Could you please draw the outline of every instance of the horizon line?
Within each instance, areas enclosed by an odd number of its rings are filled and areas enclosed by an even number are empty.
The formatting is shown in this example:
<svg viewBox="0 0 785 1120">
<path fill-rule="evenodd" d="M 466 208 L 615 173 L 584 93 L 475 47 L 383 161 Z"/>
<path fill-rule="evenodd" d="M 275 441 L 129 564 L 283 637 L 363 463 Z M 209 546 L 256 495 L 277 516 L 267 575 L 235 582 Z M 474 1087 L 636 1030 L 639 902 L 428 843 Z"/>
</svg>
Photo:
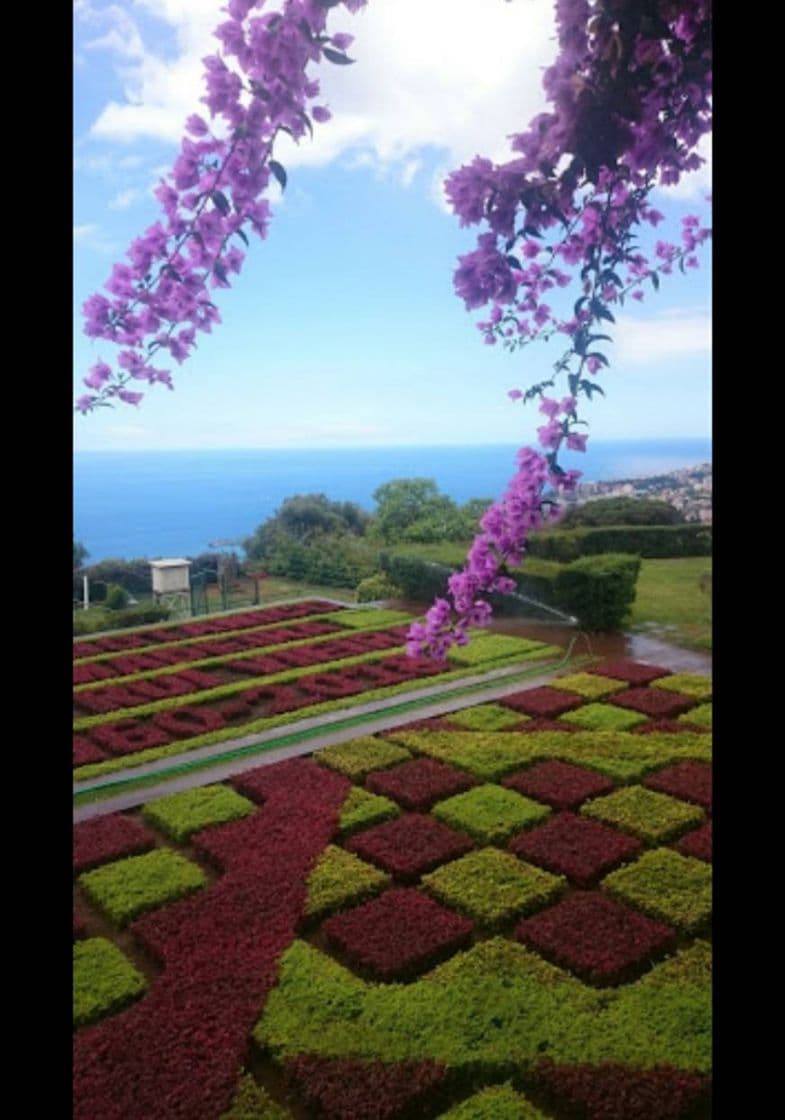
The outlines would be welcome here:
<svg viewBox="0 0 785 1120">
<path fill-rule="evenodd" d="M 445 448 L 488 447 L 515 447 L 526 446 L 515 441 L 490 441 L 473 443 L 461 442 L 449 443 L 349 444 L 315 446 L 311 445 L 247 445 L 171 447 L 126 447 L 73 449 L 74 456 L 85 454 L 136 454 L 155 452 L 167 453 L 190 452 L 259 452 L 263 451 L 298 452 L 391 450 Z M 655 442 L 662 444 L 672 444 L 693 441 L 713 443 L 712 435 L 666 436 L 652 436 L 595 438 L 593 445 L 624 443 L 629 444 Z"/>
</svg>

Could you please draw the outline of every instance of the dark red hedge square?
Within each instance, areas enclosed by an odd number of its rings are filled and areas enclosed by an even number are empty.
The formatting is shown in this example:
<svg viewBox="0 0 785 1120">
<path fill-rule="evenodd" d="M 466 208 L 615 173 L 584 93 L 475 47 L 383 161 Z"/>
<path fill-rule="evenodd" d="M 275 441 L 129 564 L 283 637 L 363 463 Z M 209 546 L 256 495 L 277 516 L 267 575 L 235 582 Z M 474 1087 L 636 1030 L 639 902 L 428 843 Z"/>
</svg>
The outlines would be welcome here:
<svg viewBox="0 0 785 1120">
<path fill-rule="evenodd" d="M 476 784 L 474 778 L 442 762 L 427 758 L 422 758 L 404 762 L 390 769 L 369 774 L 365 786 L 372 792 L 390 797 L 410 811 L 427 811 L 436 801 L 467 790 Z"/>
<path fill-rule="evenodd" d="M 404 879 L 415 878 L 445 862 L 465 854 L 474 847 L 473 841 L 465 834 L 455 830 L 429 816 L 414 814 L 406 814 L 396 819 L 377 826 L 352 837 L 346 844 L 346 848 L 397 876 Z"/>
<path fill-rule="evenodd" d="M 450 722 L 448 718 L 442 717 L 432 717 L 432 718 L 414 721 L 402 727 L 397 727 L 381 734 L 385 737 L 393 736 L 403 730 L 408 732 L 419 731 L 457 731 L 466 730 Z"/>
<path fill-rule="evenodd" d="M 571 813 L 564 812 L 555 815 L 542 825 L 530 831 L 523 832 L 511 840 L 508 846 L 509 850 L 526 861 L 534 863 L 555 874 L 563 874 L 572 882 L 580 886 L 588 886 L 595 880 L 638 852 L 642 846 L 638 840 L 599 823 Z"/>
<path fill-rule="evenodd" d="M 564 1110 L 564 1115 L 591 1120 L 683 1120 L 687 1117 L 711 1116 L 710 1081 L 706 1076 L 666 1066 L 649 1069 L 636 1069 L 628 1065 L 606 1062 L 599 1064 L 557 1064 L 548 1059 L 540 1059 L 532 1070 L 536 1087 L 543 1096 L 543 1103 L 551 1109 Z"/>
<path fill-rule="evenodd" d="M 312 1115 L 325 1120 L 399 1120 L 403 1115 L 412 1116 L 426 1115 L 421 1110 L 422 1104 L 445 1079 L 445 1067 L 433 1062 L 406 1062 L 384 1063 L 376 1060 L 346 1059 L 329 1059 L 307 1056 L 285 1060 L 287 1078 L 296 1082 Z"/>
<path fill-rule="evenodd" d="M 473 923 L 445 908 L 430 898 L 411 888 L 390 889 L 381 897 L 329 919 L 323 927 L 330 941 L 347 954 L 353 964 L 370 971 L 376 979 L 387 980 L 412 976 L 435 964 L 449 954 L 467 945 L 473 930 Z"/>
<path fill-rule="evenodd" d="M 609 698 L 608 702 L 616 706 L 639 712 L 654 719 L 675 717 L 696 706 L 696 700 L 688 696 L 661 689 L 652 689 L 641 687 L 635 687 Z"/>
<path fill-rule="evenodd" d="M 105 760 L 108 756 L 94 744 L 85 736 L 77 734 L 73 736 L 73 768 Z"/>
<path fill-rule="evenodd" d="M 669 927 L 638 914 L 601 892 L 574 892 L 556 905 L 520 923 L 516 931 L 517 939 L 588 981 L 601 984 L 609 984 L 631 977 L 634 969 L 652 957 L 674 947 L 677 933 Z"/>
<path fill-rule="evenodd" d="M 119 814 L 114 814 L 95 818 L 75 825 L 73 831 L 73 867 L 76 874 L 103 863 L 144 852 L 153 847 L 155 840 L 153 834 L 136 820 Z"/>
<path fill-rule="evenodd" d="M 582 729 L 572 724 L 558 720 L 554 720 L 546 718 L 535 718 L 524 721 L 516 727 L 508 729 L 517 732 L 528 733 L 532 732 L 549 731 L 576 733 Z"/>
<path fill-rule="evenodd" d="M 696 829 L 691 831 L 681 838 L 674 846 L 677 851 L 686 856 L 691 856 L 707 862 L 712 862 L 712 822 L 708 821 Z"/>
<path fill-rule="evenodd" d="M 499 699 L 502 705 L 530 716 L 537 717 L 554 717 L 578 707 L 584 703 L 584 697 L 574 693 L 554 688 L 545 686 L 523 691 Z"/>
<path fill-rule="evenodd" d="M 604 662 L 587 671 L 593 674 L 625 681 L 633 685 L 645 685 L 656 679 L 671 675 L 671 670 L 664 667 L 628 660 L 620 660 Z"/>
<path fill-rule="evenodd" d="M 550 805 L 557 810 L 575 809 L 585 799 L 613 791 L 614 783 L 607 777 L 574 765 L 555 760 L 548 760 L 505 778 L 501 784 L 527 796 Z"/>
<path fill-rule="evenodd" d="M 631 732 L 635 734 L 667 733 L 671 734 L 688 733 L 688 732 L 705 734 L 707 728 L 679 720 L 665 719 L 657 719 L 631 727 Z"/>
<path fill-rule="evenodd" d="M 710 812 L 712 808 L 712 765 L 691 761 L 685 761 L 673 765 L 656 773 L 642 783 L 649 788 L 699 805 Z"/>
</svg>

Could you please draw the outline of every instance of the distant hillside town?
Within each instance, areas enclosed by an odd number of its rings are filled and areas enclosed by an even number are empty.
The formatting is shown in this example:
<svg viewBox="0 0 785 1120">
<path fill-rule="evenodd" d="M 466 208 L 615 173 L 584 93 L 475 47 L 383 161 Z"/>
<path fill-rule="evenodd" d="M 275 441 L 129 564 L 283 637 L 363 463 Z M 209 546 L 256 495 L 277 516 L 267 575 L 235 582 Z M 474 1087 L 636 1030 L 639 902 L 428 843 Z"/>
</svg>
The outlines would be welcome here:
<svg viewBox="0 0 785 1120">
<path fill-rule="evenodd" d="M 712 524 L 712 464 L 708 462 L 699 465 L 649 477 L 583 483 L 578 486 L 576 493 L 576 504 L 582 504 L 599 498 L 620 497 L 655 498 L 669 502 L 682 513 L 686 521 Z"/>
</svg>

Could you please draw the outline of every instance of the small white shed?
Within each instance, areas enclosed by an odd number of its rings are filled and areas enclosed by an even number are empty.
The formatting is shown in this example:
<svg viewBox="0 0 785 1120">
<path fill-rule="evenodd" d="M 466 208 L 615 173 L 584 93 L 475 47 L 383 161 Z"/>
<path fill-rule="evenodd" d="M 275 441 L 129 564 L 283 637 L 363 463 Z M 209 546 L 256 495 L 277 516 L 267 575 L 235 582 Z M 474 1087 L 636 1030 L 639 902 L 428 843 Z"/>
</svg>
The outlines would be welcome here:
<svg viewBox="0 0 785 1120">
<path fill-rule="evenodd" d="M 191 561 L 180 558 L 149 561 L 152 572 L 152 589 L 155 596 L 174 593 L 190 593 L 190 571 Z"/>
</svg>

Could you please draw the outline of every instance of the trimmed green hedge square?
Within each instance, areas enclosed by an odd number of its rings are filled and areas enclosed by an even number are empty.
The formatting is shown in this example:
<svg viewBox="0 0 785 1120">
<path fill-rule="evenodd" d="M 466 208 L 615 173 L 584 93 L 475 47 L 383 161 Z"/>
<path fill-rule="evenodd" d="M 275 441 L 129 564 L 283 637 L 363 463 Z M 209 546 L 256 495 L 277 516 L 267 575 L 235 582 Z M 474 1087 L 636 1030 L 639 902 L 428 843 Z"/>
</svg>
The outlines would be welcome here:
<svg viewBox="0 0 785 1120">
<path fill-rule="evenodd" d="M 78 881 L 90 899 L 100 907 L 117 926 L 123 926 L 140 914 L 185 896 L 202 887 L 208 881 L 201 868 L 178 853 L 162 848 L 137 856 L 118 861 L 82 874 Z"/>
<path fill-rule="evenodd" d="M 356 786 L 351 788 L 344 802 L 339 822 L 339 831 L 344 836 L 348 836 L 359 830 L 382 823 L 399 815 L 400 809 L 395 803 L 386 797 L 373 794 Z"/>
<path fill-rule="evenodd" d="M 547 1120 L 544 1113 L 533 1106 L 520 1094 L 514 1091 L 509 1083 L 484 1089 L 452 1108 L 446 1113 L 441 1114 L 438 1120 Z"/>
<path fill-rule="evenodd" d="M 241 1078 L 231 1106 L 228 1111 L 222 1114 L 219 1120 L 291 1120 L 292 1114 L 277 1104 L 262 1087 L 258 1085 L 251 1074 L 246 1074 Z"/>
<path fill-rule="evenodd" d="M 577 694 L 591 701 L 599 700 L 628 687 L 626 682 L 614 678 L 588 673 L 577 673 L 568 676 L 557 678 L 554 682 L 555 686 Z"/>
<path fill-rule="evenodd" d="M 313 918 L 321 918 L 346 905 L 359 902 L 377 893 L 391 881 L 390 876 L 339 847 L 330 844 L 322 855 L 309 877 L 307 887 L 306 916 Z"/>
<path fill-rule="evenodd" d="M 559 718 L 563 721 L 588 730 L 619 731 L 626 731 L 637 725 L 646 721 L 648 717 L 636 712 L 614 707 L 603 703 L 590 703 L 573 711 L 566 713 Z"/>
<path fill-rule="evenodd" d="M 368 736 L 361 736 L 348 742 L 329 747 L 316 753 L 313 757 L 315 761 L 344 775 L 355 782 L 363 781 L 368 773 L 394 765 L 410 758 L 410 752 L 404 748 L 384 740 Z"/>
<path fill-rule="evenodd" d="M 381 628 L 415 621 L 408 613 L 392 609 L 380 608 L 360 608 L 358 609 L 347 609 L 321 615 L 319 619 L 333 622 L 351 629 Z"/>
<path fill-rule="evenodd" d="M 448 654 L 448 660 L 455 665 L 470 667 L 507 657 L 518 655 L 522 657 L 542 653 L 545 658 L 551 648 L 542 642 L 508 635 L 485 633 L 474 636 L 469 645 L 453 647 Z"/>
<path fill-rule="evenodd" d="M 449 825 L 467 833 L 481 844 L 504 844 L 514 833 L 545 820 L 551 813 L 551 808 L 506 788 L 492 784 L 485 784 L 442 801 L 432 809 L 432 815 Z"/>
<path fill-rule="evenodd" d="M 678 721 L 695 725 L 699 727 L 705 727 L 712 730 L 713 718 L 713 707 L 712 703 L 703 703 L 678 717 Z"/>
<path fill-rule="evenodd" d="M 258 808 L 254 803 L 231 788 L 223 785 L 211 785 L 166 796 L 146 804 L 141 814 L 146 820 L 180 843 L 185 842 L 194 833 L 204 828 L 232 821 L 247 816 Z"/>
<path fill-rule="evenodd" d="M 522 713 L 517 713 L 496 704 L 491 703 L 448 714 L 446 718 L 452 723 L 472 731 L 501 731 L 516 726 L 530 718 Z"/>
<path fill-rule="evenodd" d="M 493 848 L 483 848 L 450 863 L 423 877 L 422 884 L 440 900 L 462 912 L 484 927 L 493 928 L 540 908 L 552 901 L 567 887 L 566 879 L 541 870 L 519 860 L 510 854 Z"/>
<path fill-rule="evenodd" d="M 536 748 L 538 735 L 524 732 L 409 732 L 392 732 L 397 743 L 402 743 L 419 753 L 456 766 L 485 781 L 500 779 L 527 764 L 549 756 Z"/>
<path fill-rule="evenodd" d="M 144 992 L 147 986 L 145 978 L 113 943 L 106 939 L 98 937 L 78 942 L 73 948 L 73 1017 L 75 1026 L 81 1026 L 95 1021 L 124 1007 Z"/>
<path fill-rule="evenodd" d="M 603 880 L 602 887 L 619 899 L 638 908 L 648 915 L 685 931 L 694 931 L 710 919 L 712 906 L 712 874 L 710 865 L 700 860 L 682 855 L 670 849 L 658 849 L 646 853 L 636 862 L 611 873 Z"/>
<path fill-rule="evenodd" d="M 582 814 L 618 828 L 650 843 L 664 843 L 704 820 L 704 812 L 700 807 L 639 786 L 630 786 L 593 800 L 584 805 L 581 810 Z"/>
<path fill-rule="evenodd" d="M 694 673 L 683 672 L 670 675 L 652 682 L 651 687 L 676 692 L 702 702 L 712 700 L 712 681 L 710 677 Z"/>
</svg>

